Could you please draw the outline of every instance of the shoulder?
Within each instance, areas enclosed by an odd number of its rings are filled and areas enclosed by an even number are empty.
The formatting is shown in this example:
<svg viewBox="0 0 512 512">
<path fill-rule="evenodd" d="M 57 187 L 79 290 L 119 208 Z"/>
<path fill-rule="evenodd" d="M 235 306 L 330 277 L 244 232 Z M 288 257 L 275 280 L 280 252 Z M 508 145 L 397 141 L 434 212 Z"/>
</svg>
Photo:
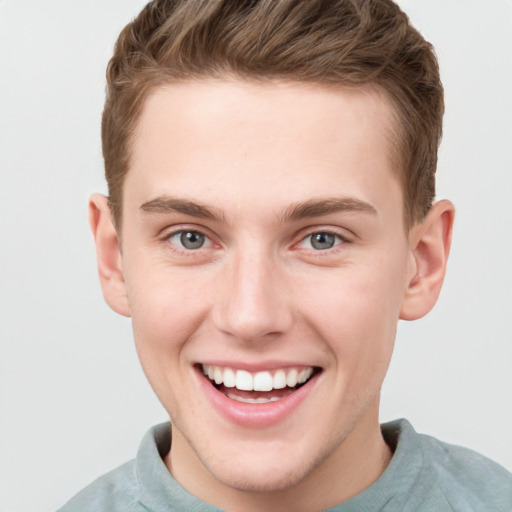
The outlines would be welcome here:
<svg viewBox="0 0 512 512">
<path fill-rule="evenodd" d="M 110 512 L 136 512 L 146 509 L 139 508 L 139 487 L 136 472 L 136 465 L 134 459 L 99 478 L 93 482 L 70 500 L 60 509 L 56 512 L 96 512 L 106 510 Z"/>
<path fill-rule="evenodd" d="M 482 510 L 500 512 L 512 511 L 512 474 L 500 465 L 481 455 L 471 450 L 442 442 L 432 437 L 419 434 L 419 438 L 424 456 L 424 469 L 429 472 L 433 482 L 440 490 L 454 510 Z"/>
<path fill-rule="evenodd" d="M 401 510 L 409 512 L 429 511 L 444 512 L 512 512 L 512 474 L 498 464 L 471 450 L 442 442 L 430 436 L 418 434 L 407 420 L 401 419 L 382 425 L 382 431 L 384 438 L 393 451 L 393 457 L 387 469 L 375 485 L 379 486 L 380 494 L 391 495 L 384 510 L 389 511 Z"/>
</svg>

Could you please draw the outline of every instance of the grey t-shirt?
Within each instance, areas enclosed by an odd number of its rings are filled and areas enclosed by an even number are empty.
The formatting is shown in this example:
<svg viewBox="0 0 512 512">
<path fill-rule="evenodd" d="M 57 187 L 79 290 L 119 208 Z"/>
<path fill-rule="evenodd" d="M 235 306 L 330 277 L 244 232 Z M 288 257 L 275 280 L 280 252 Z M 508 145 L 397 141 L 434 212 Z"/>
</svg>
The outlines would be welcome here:
<svg viewBox="0 0 512 512">
<path fill-rule="evenodd" d="M 512 512 L 512 474 L 499 465 L 480 455 L 467 449 L 443 443 L 431 437 L 418 434 L 406 420 L 400 420 L 382 425 L 383 436 L 394 452 L 390 465 L 377 481 L 364 491 L 347 501 L 327 510 L 333 512 Z M 143 439 L 136 458 L 98 479 L 68 502 L 59 512 L 212 512 L 221 510 L 198 499 L 182 488 L 167 470 L 162 458 L 169 451 L 171 440 L 171 430 L 168 422 L 152 428 Z"/>
</svg>

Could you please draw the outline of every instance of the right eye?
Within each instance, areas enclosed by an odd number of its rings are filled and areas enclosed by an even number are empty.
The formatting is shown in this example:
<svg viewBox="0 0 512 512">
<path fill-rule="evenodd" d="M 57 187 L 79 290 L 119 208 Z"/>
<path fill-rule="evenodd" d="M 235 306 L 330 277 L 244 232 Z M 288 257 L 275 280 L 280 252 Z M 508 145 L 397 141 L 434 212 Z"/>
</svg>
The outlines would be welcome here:
<svg viewBox="0 0 512 512">
<path fill-rule="evenodd" d="M 174 233 L 168 237 L 168 241 L 182 250 L 192 251 L 206 247 L 208 247 L 211 243 L 210 239 L 205 235 L 197 231 L 191 230 L 181 230 Z"/>
</svg>

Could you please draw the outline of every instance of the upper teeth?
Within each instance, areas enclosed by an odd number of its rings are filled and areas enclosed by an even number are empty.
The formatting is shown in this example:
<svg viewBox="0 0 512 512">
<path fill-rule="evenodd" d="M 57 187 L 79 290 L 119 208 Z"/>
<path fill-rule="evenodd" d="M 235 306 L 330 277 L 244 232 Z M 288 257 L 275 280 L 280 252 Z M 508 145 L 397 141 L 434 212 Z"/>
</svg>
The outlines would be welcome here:
<svg viewBox="0 0 512 512">
<path fill-rule="evenodd" d="M 300 369 L 295 368 L 279 369 L 271 373 L 270 371 L 262 371 L 253 373 L 243 370 L 237 370 L 230 368 L 224 368 L 219 366 L 202 364 L 202 369 L 204 374 L 218 385 L 222 384 L 228 388 L 236 388 L 240 390 L 251 391 L 270 391 L 273 389 L 282 389 L 287 386 L 294 387 L 298 384 L 303 384 L 310 378 L 314 371 L 312 367 Z"/>
</svg>

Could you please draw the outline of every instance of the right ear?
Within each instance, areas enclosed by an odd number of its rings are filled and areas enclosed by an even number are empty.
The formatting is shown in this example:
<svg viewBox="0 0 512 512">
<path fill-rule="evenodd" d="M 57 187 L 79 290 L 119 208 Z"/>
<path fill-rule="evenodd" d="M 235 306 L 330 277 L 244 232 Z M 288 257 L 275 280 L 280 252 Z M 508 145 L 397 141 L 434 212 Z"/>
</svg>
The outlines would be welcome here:
<svg viewBox="0 0 512 512">
<path fill-rule="evenodd" d="M 101 194 L 93 194 L 89 201 L 89 221 L 96 246 L 98 271 L 104 298 L 108 305 L 119 314 L 129 317 L 130 311 L 124 277 L 121 250 L 116 230 L 113 223 L 110 208 L 108 204 L 108 198 Z"/>
</svg>

